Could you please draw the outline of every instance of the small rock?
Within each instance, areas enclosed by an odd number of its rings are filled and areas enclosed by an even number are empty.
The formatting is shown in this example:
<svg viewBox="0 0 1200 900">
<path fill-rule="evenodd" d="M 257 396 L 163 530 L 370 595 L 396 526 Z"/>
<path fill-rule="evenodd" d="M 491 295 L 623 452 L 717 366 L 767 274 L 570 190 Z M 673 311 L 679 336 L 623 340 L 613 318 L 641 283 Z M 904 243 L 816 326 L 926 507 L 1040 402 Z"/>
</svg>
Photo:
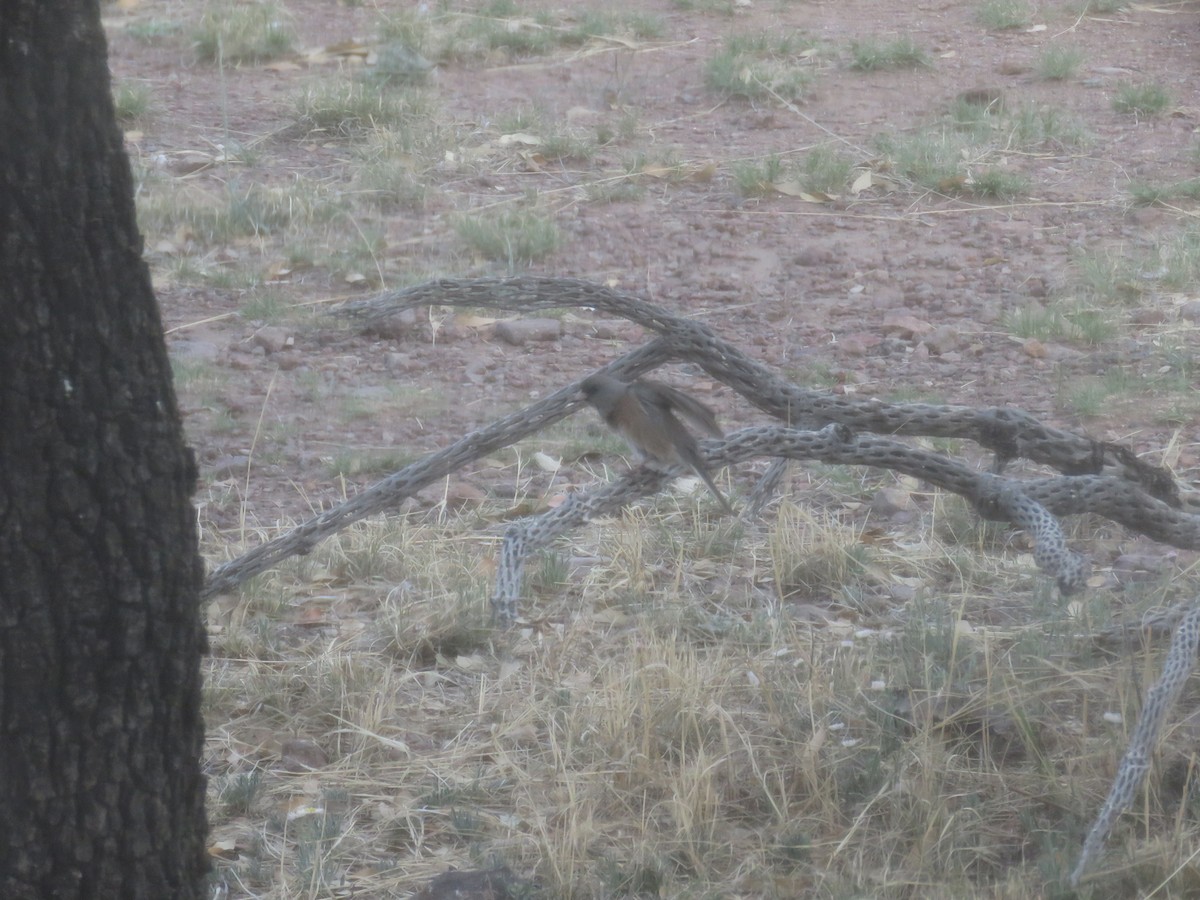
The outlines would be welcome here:
<svg viewBox="0 0 1200 900">
<path fill-rule="evenodd" d="M 292 772 L 303 772 L 322 768 L 328 765 L 328 755 L 312 740 L 303 738 L 290 738 L 282 743 L 280 753 L 281 765 L 284 770 Z"/>
<path fill-rule="evenodd" d="M 948 324 L 943 324 L 935 327 L 933 331 L 923 339 L 923 344 L 934 354 L 941 355 L 955 348 L 959 340 L 959 333 L 955 326 Z"/>
<path fill-rule="evenodd" d="M 913 505 L 912 497 L 908 492 L 897 488 L 883 488 L 875 493 L 871 501 L 870 507 L 873 514 L 886 518 L 890 518 L 901 512 L 911 509 Z"/>
<path fill-rule="evenodd" d="M 419 322 L 417 310 L 409 308 L 399 312 L 373 324 L 367 329 L 369 333 L 388 339 L 399 339 L 407 336 L 417 329 Z"/>
<path fill-rule="evenodd" d="M 285 350 L 277 354 L 276 363 L 281 370 L 288 371 L 295 369 L 303 362 L 304 357 L 300 353 L 293 350 Z"/>
<path fill-rule="evenodd" d="M 276 326 L 265 326 L 257 331 L 253 337 L 253 341 L 256 346 L 260 347 L 268 354 L 275 353 L 294 346 L 294 337 L 288 329 Z"/>
<path fill-rule="evenodd" d="M 933 332 L 933 325 L 901 311 L 894 311 L 887 314 L 884 318 L 882 329 L 883 334 L 898 337 L 903 340 L 911 341 Z"/>
<path fill-rule="evenodd" d="M 1031 337 L 1023 343 L 1022 348 L 1025 354 L 1030 357 L 1036 359 L 1041 359 L 1046 357 L 1047 353 L 1045 345 L 1040 341 Z"/>
<path fill-rule="evenodd" d="M 488 870 L 448 871 L 435 877 L 414 896 L 414 900 L 509 900 L 518 896 L 525 896 L 530 886 L 521 884 L 505 865 Z"/>
<path fill-rule="evenodd" d="M 538 318 L 496 322 L 496 335 L 501 339 L 515 346 L 519 346 L 531 341 L 547 341 L 559 339 L 561 332 L 561 323 L 558 319 L 546 318 Z"/>
<path fill-rule="evenodd" d="M 837 346 L 839 350 L 843 355 L 853 357 L 861 357 L 866 355 L 868 348 L 868 343 L 861 336 L 855 335 L 852 335 L 841 338 L 838 342 Z"/>
</svg>

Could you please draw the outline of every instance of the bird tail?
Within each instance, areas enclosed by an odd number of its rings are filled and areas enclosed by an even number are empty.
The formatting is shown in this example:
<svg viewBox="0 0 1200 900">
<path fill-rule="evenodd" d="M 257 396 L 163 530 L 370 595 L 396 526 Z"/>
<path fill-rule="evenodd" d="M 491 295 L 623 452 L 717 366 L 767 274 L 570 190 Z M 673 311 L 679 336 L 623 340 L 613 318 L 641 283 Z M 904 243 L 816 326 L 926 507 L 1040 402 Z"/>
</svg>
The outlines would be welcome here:
<svg viewBox="0 0 1200 900">
<path fill-rule="evenodd" d="M 702 469 L 697 468 L 695 471 L 701 478 L 720 504 L 725 514 L 735 516 L 736 512 L 718 488 L 709 474 Z"/>
</svg>

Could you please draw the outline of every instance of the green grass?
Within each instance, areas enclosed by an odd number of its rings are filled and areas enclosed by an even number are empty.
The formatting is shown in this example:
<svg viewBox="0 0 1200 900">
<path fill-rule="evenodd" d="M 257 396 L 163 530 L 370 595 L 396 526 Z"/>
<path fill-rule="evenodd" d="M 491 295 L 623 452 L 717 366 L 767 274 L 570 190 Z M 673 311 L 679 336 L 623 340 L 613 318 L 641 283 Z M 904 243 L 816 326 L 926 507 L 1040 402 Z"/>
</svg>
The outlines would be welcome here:
<svg viewBox="0 0 1200 900">
<path fill-rule="evenodd" d="M 1006 30 L 1029 27 L 1033 22 L 1033 11 L 1027 0 L 983 0 L 976 9 L 976 17 L 982 26 L 991 30 Z"/>
<path fill-rule="evenodd" d="M 1082 121 L 1055 107 L 1024 104 L 1006 116 L 999 127 L 1007 130 L 1011 148 L 1027 151 L 1045 147 L 1060 150 L 1072 150 L 1087 146 L 1093 139 Z"/>
<path fill-rule="evenodd" d="M 1169 184 L 1154 184 L 1142 181 L 1131 182 L 1128 188 L 1129 192 L 1135 203 L 1142 205 L 1148 205 L 1156 203 L 1165 203 L 1181 199 L 1192 200 L 1200 200 L 1200 178 L 1193 178 Z"/>
<path fill-rule="evenodd" d="M 1046 306 L 1026 305 L 1008 313 L 1004 318 L 1004 327 L 1017 337 L 1042 341 L 1061 341 L 1079 343 L 1089 346 L 1097 346 L 1115 337 L 1118 331 L 1111 314 L 1107 311 L 1063 302 L 1054 302 Z"/>
<path fill-rule="evenodd" d="M 805 94 L 814 79 L 812 61 L 817 49 L 815 43 L 797 34 L 777 36 L 767 32 L 737 35 L 726 39 L 722 50 L 705 65 L 705 80 L 710 89 L 723 95 L 748 99 L 764 99 L 778 96 L 786 101 L 798 100 Z"/>
<path fill-rule="evenodd" d="M 799 165 L 799 176 L 802 184 L 808 192 L 834 195 L 843 191 L 850 179 L 854 164 L 853 160 L 844 154 L 827 146 L 819 146 L 806 153 Z"/>
<path fill-rule="evenodd" d="M 430 128 L 431 106 L 427 95 L 419 89 L 387 89 L 375 83 L 354 82 L 332 83 L 323 81 L 298 97 L 294 103 L 297 126 L 309 132 L 322 131 L 341 137 L 356 137 L 381 129 L 421 131 Z M 409 141 L 418 141 L 418 135 L 409 135 Z"/>
<path fill-rule="evenodd" d="M 1200 292 L 1200 229 L 1190 228 L 1174 234 L 1150 248 L 1135 251 L 1119 246 L 1102 250 L 1077 254 L 1072 262 L 1077 290 L 1100 306 L 1123 306 L 1141 302 L 1145 295 L 1166 290 L 1181 293 Z"/>
<path fill-rule="evenodd" d="M 364 73 L 368 80 L 387 86 L 419 85 L 425 82 L 433 64 L 407 43 L 395 40 L 383 44 L 376 50 L 376 64 Z"/>
<path fill-rule="evenodd" d="M 956 132 L 975 141 L 984 142 L 991 140 L 993 136 L 1001 127 L 1001 116 L 1004 111 L 1002 100 L 996 99 L 985 102 L 979 102 L 974 98 L 968 98 L 960 96 L 952 102 L 947 115 L 947 124 Z"/>
<path fill-rule="evenodd" d="M 457 30 L 453 41 L 444 45 L 443 58 L 467 59 L 496 52 L 512 58 L 542 55 L 548 53 L 560 44 L 560 35 L 552 18 L 545 12 L 522 11 L 517 5 L 506 0 L 494 0 L 481 10 L 480 14 L 466 19 Z"/>
<path fill-rule="evenodd" d="M 1035 68 L 1038 77 L 1044 80 L 1053 81 L 1063 81 L 1074 77 L 1082 64 L 1084 57 L 1083 51 L 1076 47 L 1062 44 L 1051 44 L 1045 48 L 1039 56 Z"/>
<path fill-rule="evenodd" d="M 142 193 L 138 198 L 139 224 L 148 235 L 170 235 L 185 227 L 191 238 L 207 244 L 227 243 L 239 237 L 259 237 L 286 232 L 295 221 L 307 224 L 314 214 L 311 205 L 315 199 L 304 190 L 279 189 L 233 181 L 218 192 L 195 190 L 183 193 L 172 193 L 160 188 Z"/>
<path fill-rule="evenodd" d="M 851 59 L 851 68 L 861 71 L 889 70 L 922 67 L 931 64 L 928 55 L 911 37 L 903 36 L 887 41 L 872 37 L 860 39 L 852 42 L 850 47 Z"/>
<path fill-rule="evenodd" d="M 775 155 L 763 160 L 754 160 L 735 163 L 732 169 L 735 187 L 740 196 L 749 198 L 766 196 L 774 193 L 774 184 L 780 181 L 783 176 L 784 168 L 782 160 Z"/>
<path fill-rule="evenodd" d="M 206 9 L 192 38 L 197 58 L 202 62 L 233 65 L 268 61 L 291 53 L 294 46 L 294 36 L 286 10 L 276 3 L 251 1 L 242 3 L 221 3 Z"/>
<path fill-rule="evenodd" d="M 1119 113 L 1146 116 L 1157 116 L 1166 111 L 1171 105 L 1173 100 L 1169 92 L 1162 86 L 1156 83 L 1135 84 L 1128 81 L 1118 86 L 1112 100 L 1112 108 Z"/>
<path fill-rule="evenodd" d="M 929 128 L 916 134 L 904 136 L 884 136 L 876 140 L 876 147 L 886 156 L 892 171 L 924 188 L 950 193 L 962 191 L 966 184 L 965 160 L 972 155 L 973 142 L 953 132 Z"/>
<path fill-rule="evenodd" d="M 131 22 L 125 32 L 137 43 L 147 46 L 155 46 L 174 39 L 182 32 L 183 28 L 181 22 L 164 19 L 152 18 Z"/>
<path fill-rule="evenodd" d="M 971 193 L 981 197 L 1002 200 L 1009 200 L 1028 193 L 1030 188 L 1029 179 L 1022 174 L 998 167 L 982 168 L 974 173 L 969 186 Z"/>
<path fill-rule="evenodd" d="M 455 229 L 460 239 L 473 251 L 487 260 L 505 262 L 511 267 L 538 261 L 552 254 L 559 245 L 560 235 L 553 221 L 534 212 L 518 210 L 504 212 L 497 215 L 459 216 L 455 222 Z"/>
<path fill-rule="evenodd" d="M 1144 384 L 1126 369 L 1120 368 L 1111 371 L 1100 377 L 1088 378 L 1066 385 L 1061 400 L 1069 411 L 1082 418 L 1093 418 L 1114 412 L 1113 406 L 1126 400 L 1144 388 Z"/>
<path fill-rule="evenodd" d="M 122 82 L 113 87 L 113 100 L 118 124 L 125 128 L 142 123 L 149 119 L 153 108 L 153 93 L 150 87 L 138 82 Z"/>
</svg>

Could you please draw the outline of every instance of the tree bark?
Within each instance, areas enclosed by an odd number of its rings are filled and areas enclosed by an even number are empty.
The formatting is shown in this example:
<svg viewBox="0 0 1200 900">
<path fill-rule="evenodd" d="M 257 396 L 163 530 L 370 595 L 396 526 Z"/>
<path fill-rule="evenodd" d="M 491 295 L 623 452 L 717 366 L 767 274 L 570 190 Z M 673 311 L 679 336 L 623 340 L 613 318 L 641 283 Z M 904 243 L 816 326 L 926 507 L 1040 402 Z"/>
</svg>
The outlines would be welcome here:
<svg viewBox="0 0 1200 900">
<path fill-rule="evenodd" d="M 136 225 L 130 169 L 115 118 L 98 4 L 73 0 L 0 0 L 0 832 L 0 898 L 196 898 L 203 897 L 206 871 L 200 663 L 205 644 L 197 599 L 202 576 L 191 497 L 196 468 L 183 438 L 159 316 Z"/>
</svg>

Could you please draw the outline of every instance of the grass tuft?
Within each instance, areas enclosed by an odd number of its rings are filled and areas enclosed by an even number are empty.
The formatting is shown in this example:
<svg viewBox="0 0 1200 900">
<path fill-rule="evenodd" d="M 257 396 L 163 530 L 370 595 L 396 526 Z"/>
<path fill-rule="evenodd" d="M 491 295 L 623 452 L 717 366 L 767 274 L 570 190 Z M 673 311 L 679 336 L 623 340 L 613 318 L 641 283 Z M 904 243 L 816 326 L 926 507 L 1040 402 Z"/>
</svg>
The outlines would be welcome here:
<svg viewBox="0 0 1200 900">
<path fill-rule="evenodd" d="M 1170 93 L 1161 85 L 1154 83 L 1138 84 L 1128 82 L 1120 84 L 1112 100 L 1112 106 L 1115 112 L 1143 116 L 1157 116 L 1166 111 L 1173 102 Z"/>
<path fill-rule="evenodd" d="M 991 30 L 1007 30 L 1029 27 L 1033 22 L 1033 10 L 1027 0 L 984 0 L 976 9 L 976 17 L 982 26 Z"/>
<path fill-rule="evenodd" d="M 705 79 L 709 88 L 724 95 L 749 99 L 767 98 L 777 95 L 787 101 L 800 100 L 813 80 L 813 61 L 817 52 L 817 44 L 796 34 L 779 37 L 768 32 L 732 36 L 727 39 L 721 51 L 708 62 L 705 69 Z"/>
<path fill-rule="evenodd" d="M 520 210 L 491 215 L 459 216 L 454 226 L 461 240 L 473 251 L 487 260 L 505 262 L 512 268 L 540 260 L 556 251 L 560 240 L 559 231 L 553 221 L 533 212 Z"/>
<path fill-rule="evenodd" d="M 193 45 L 199 61 L 220 64 L 258 63 L 282 57 L 292 52 L 294 44 L 293 32 L 284 9 L 276 3 L 252 1 L 241 3 L 222 2 L 205 11 L 193 36 Z"/>
<path fill-rule="evenodd" d="M 1050 81 L 1063 81 L 1074 77 L 1082 64 L 1084 56 L 1082 50 L 1076 47 L 1060 44 L 1051 44 L 1043 50 L 1036 63 L 1036 71 L 1039 78 Z"/>
<path fill-rule="evenodd" d="M 868 38 L 852 41 L 850 49 L 852 59 L 850 68 L 863 71 L 889 70 L 922 67 L 930 65 L 928 54 L 910 37 L 904 36 L 886 42 L 876 38 Z"/>
<path fill-rule="evenodd" d="M 121 126 L 126 128 L 146 121 L 150 116 L 153 106 L 153 92 L 147 85 L 135 82 L 123 82 L 113 87 L 113 100 L 117 121 Z"/>
<path fill-rule="evenodd" d="M 324 131 L 343 137 L 360 136 L 379 129 L 390 129 L 427 126 L 430 110 L 428 98 L 422 91 L 415 89 L 401 90 L 385 89 L 377 83 L 359 82 L 332 84 L 323 82 L 298 97 L 295 103 L 297 125 L 307 131 Z"/>
</svg>

